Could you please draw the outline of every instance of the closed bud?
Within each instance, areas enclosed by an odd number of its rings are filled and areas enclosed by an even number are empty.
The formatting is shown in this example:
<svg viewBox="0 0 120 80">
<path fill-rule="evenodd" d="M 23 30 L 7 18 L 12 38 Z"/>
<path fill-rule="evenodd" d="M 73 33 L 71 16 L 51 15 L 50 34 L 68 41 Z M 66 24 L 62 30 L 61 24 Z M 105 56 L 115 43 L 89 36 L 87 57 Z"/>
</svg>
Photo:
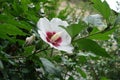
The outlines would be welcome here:
<svg viewBox="0 0 120 80">
<path fill-rule="evenodd" d="M 31 36 L 26 38 L 26 45 L 28 45 L 32 44 L 35 39 L 35 34 L 34 34 Z"/>
</svg>

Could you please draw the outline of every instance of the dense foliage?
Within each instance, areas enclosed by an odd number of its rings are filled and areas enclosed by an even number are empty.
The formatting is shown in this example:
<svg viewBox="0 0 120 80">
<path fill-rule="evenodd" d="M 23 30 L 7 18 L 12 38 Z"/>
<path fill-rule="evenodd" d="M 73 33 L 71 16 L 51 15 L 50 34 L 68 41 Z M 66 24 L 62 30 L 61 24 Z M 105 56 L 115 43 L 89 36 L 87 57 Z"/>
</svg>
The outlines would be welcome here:
<svg viewBox="0 0 120 80">
<path fill-rule="evenodd" d="M 76 9 L 70 6 L 68 1 L 65 2 L 69 4 L 61 10 L 59 8 L 63 0 L 0 0 L 0 80 L 120 80 L 120 39 L 119 35 L 120 35 L 120 27 L 119 23 L 120 21 L 120 17 L 119 13 L 112 11 L 106 1 L 102 2 L 99 0 L 82 1 L 81 8 L 80 16 L 77 12 Z M 72 39 L 71 44 L 74 48 L 73 53 L 68 53 L 52 47 L 41 39 L 41 37 L 38 31 L 37 23 L 39 19 L 45 17 L 50 20 L 54 18 L 59 18 L 68 22 L 69 26 L 68 27 L 60 26 L 59 27 L 67 31 Z M 92 15 L 87 16 L 83 17 L 86 11 L 92 11 Z M 88 5 L 86 9 L 83 5 Z"/>
</svg>

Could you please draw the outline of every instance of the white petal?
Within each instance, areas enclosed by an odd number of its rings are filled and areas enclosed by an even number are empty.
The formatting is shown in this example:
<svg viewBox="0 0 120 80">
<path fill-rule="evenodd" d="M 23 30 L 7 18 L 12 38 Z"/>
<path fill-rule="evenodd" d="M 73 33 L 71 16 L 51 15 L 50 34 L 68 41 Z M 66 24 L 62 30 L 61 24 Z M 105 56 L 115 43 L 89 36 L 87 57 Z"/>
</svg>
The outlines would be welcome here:
<svg viewBox="0 0 120 80">
<path fill-rule="evenodd" d="M 61 45 L 67 45 L 71 43 L 71 36 L 64 30 L 61 34 L 62 41 Z"/>
<path fill-rule="evenodd" d="M 46 42 L 47 42 L 46 38 L 46 34 L 43 32 L 39 30 L 38 29 L 38 33 L 39 33 L 42 40 Z"/>
<path fill-rule="evenodd" d="M 65 21 L 60 20 L 62 19 L 56 18 L 54 18 L 50 21 L 52 26 L 55 27 L 62 26 L 67 27 L 68 25 L 69 24 Z"/>
<path fill-rule="evenodd" d="M 68 46 L 64 46 L 54 47 L 55 48 L 59 50 L 60 50 L 64 51 L 68 53 L 72 53 L 74 48 L 70 45 L 66 45 Z"/>
<path fill-rule="evenodd" d="M 38 29 L 42 30 L 40 31 L 46 31 L 44 32 L 51 30 L 51 28 L 50 23 L 48 19 L 44 17 L 45 18 L 40 18 L 37 24 Z"/>
</svg>

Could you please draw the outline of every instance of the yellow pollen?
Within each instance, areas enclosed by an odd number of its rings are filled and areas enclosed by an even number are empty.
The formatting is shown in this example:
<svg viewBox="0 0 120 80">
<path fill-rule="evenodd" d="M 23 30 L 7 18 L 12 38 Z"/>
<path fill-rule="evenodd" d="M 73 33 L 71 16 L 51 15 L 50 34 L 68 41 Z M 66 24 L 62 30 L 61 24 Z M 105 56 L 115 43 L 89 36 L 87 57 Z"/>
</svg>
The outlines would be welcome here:
<svg viewBox="0 0 120 80">
<path fill-rule="evenodd" d="M 53 42 L 57 40 L 61 35 L 62 32 L 58 32 L 56 33 L 51 37 L 51 41 L 53 41 Z"/>
</svg>

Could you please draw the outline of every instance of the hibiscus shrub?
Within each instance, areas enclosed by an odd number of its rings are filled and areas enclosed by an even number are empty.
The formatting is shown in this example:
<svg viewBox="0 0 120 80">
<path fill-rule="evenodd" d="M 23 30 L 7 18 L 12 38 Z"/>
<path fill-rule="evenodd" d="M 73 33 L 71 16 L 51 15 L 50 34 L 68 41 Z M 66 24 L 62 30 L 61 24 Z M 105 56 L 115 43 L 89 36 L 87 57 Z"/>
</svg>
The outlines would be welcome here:
<svg viewBox="0 0 120 80">
<path fill-rule="evenodd" d="M 106 1 L 103 2 L 99 0 L 94 0 L 88 1 L 90 6 L 94 6 L 95 11 L 99 14 L 90 15 L 84 18 L 75 18 L 74 19 L 75 15 L 69 15 L 75 12 L 70 10 L 69 6 L 62 10 L 58 10 L 61 2 L 61 0 L 6 0 L 0 0 L 0 56 L 0 80 L 85 80 L 83 79 L 92 80 L 108 80 L 109 78 L 112 80 L 119 80 L 117 74 L 116 77 L 110 77 L 109 70 L 105 72 L 104 71 L 105 68 L 98 68 L 102 64 L 101 62 L 98 66 L 99 60 L 111 60 L 111 59 L 115 60 L 116 57 L 110 54 L 110 53 L 102 44 L 109 39 L 111 34 L 119 28 L 120 15 L 118 13 L 111 10 Z M 120 70 L 116 66 L 116 69 Z M 106 62 L 106 64 L 108 63 L 110 62 Z M 107 67 L 110 68 L 112 67 Z M 120 73 L 115 73 L 118 74 Z"/>
</svg>

